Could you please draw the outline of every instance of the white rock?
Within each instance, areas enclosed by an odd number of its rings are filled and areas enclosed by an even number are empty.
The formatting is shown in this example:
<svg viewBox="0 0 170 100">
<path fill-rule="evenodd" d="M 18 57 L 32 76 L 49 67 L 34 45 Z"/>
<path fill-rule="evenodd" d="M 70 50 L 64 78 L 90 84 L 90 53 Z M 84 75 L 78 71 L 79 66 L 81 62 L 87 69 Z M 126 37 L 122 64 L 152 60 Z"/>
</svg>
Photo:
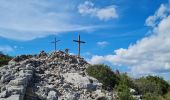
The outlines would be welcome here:
<svg viewBox="0 0 170 100">
<path fill-rule="evenodd" d="M 23 95 L 11 95 L 11 96 L 3 100 L 23 100 Z"/>
<path fill-rule="evenodd" d="M 50 89 L 54 89 L 56 87 L 53 85 L 46 85 L 48 86 L 44 86 Z"/>
<path fill-rule="evenodd" d="M 9 84 L 14 86 L 23 85 L 23 86 L 27 85 L 27 81 L 26 77 L 22 77 L 18 78 L 14 79 L 16 80 L 11 80 L 9 83 Z"/>
<path fill-rule="evenodd" d="M 25 94 L 25 92 L 26 88 L 23 86 L 8 86 L 6 87 L 8 92 L 14 94 Z"/>
<path fill-rule="evenodd" d="M 33 74 L 33 70 L 25 70 L 25 73 L 28 74 Z"/>
<path fill-rule="evenodd" d="M 5 98 L 7 95 L 7 91 L 2 91 L 4 92 L 0 93 L 0 98 Z"/>
<path fill-rule="evenodd" d="M 88 78 L 87 77 L 83 77 L 77 73 L 67 73 L 63 75 L 64 79 L 69 83 L 75 84 L 74 85 L 79 87 L 80 88 L 87 88 L 87 85 L 91 83 L 90 82 Z"/>
<path fill-rule="evenodd" d="M 137 90 L 130 88 L 130 93 L 134 94 L 135 93 L 137 92 L 135 91 Z"/>
<path fill-rule="evenodd" d="M 27 64 L 26 67 L 27 70 L 32 70 L 34 68 L 29 64 Z"/>
<path fill-rule="evenodd" d="M 24 77 L 25 75 L 24 69 L 23 71 L 22 69 L 19 73 L 20 78 L 21 77 Z"/>
<path fill-rule="evenodd" d="M 28 95 L 32 96 L 31 95 L 35 93 L 35 95 L 39 98 L 43 100 L 95 100 L 99 97 L 105 96 L 107 97 L 111 95 L 107 92 L 105 92 L 101 91 L 102 87 L 102 84 L 98 82 L 98 80 L 94 78 L 87 76 L 85 70 L 88 65 L 83 59 L 79 59 L 75 56 L 71 56 L 69 55 L 65 56 L 65 54 L 60 51 L 58 52 L 52 53 L 52 54 L 44 58 L 36 56 L 31 56 L 31 58 L 29 58 L 25 56 L 23 56 L 22 61 L 20 61 L 15 64 L 8 65 L 0 68 L 0 73 L 1 81 L 4 83 L 0 84 L 0 85 L 2 93 L 1 92 L 1 97 L 9 97 L 7 98 L 0 98 L 0 100 L 21 100 L 25 99 L 23 98 L 26 93 L 26 88 L 27 88 Z M 31 82 L 30 86 L 34 85 L 33 86 L 30 90 L 26 86 Z M 29 94 L 30 92 L 31 91 L 34 93 Z M 34 81 L 30 81 L 32 80 L 32 77 Z M 32 76 L 34 75 L 35 77 Z"/>
<path fill-rule="evenodd" d="M 143 100 L 141 99 L 142 95 L 133 95 L 133 99 L 134 98 L 137 100 Z"/>
<path fill-rule="evenodd" d="M 67 96 L 64 98 L 67 98 L 67 100 L 79 100 L 80 96 L 78 93 L 66 93 L 65 95 Z"/>
<path fill-rule="evenodd" d="M 8 62 L 9 65 L 16 65 L 16 62 L 11 60 L 11 61 Z"/>
<path fill-rule="evenodd" d="M 100 90 L 96 90 L 95 92 L 98 96 L 99 97 L 104 97 L 106 95 Z"/>
<path fill-rule="evenodd" d="M 13 77 L 10 73 L 6 73 L 8 74 L 2 76 L 1 78 L 1 82 L 4 82 L 2 83 L 9 81 L 13 78 L 14 78 L 14 74 Z"/>
<path fill-rule="evenodd" d="M 21 70 L 19 73 L 20 78 L 21 77 L 25 77 L 29 80 L 32 78 L 33 74 L 34 73 L 30 70 Z"/>
<path fill-rule="evenodd" d="M 47 75 L 52 73 L 49 71 L 45 71 L 45 75 L 46 73 Z"/>
<path fill-rule="evenodd" d="M 57 95 L 55 91 L 51 91 L 48 93 L 47 100 L 58 100 L 58 99 Z"/>
</svg>

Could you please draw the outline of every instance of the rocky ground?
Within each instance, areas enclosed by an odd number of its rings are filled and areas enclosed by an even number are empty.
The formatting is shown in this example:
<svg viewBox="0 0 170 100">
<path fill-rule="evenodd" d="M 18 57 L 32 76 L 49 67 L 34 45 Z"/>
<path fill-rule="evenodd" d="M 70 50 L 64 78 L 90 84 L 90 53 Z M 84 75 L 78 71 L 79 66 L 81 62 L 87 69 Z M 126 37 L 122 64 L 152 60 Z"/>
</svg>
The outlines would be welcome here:
<svg viewBox="0 0 170 100">
<path fill-rule="evenodd" d="M 48 54 L 42 51 L 40 54 L 36 55 L 25 55 L 19 56 L 10 61 L 9 64 L 2 67 L 0 67 L 0 100 L 95 100 L 99 99 L 106 100 L 104 99 L 110 100 L 114 100 L 115 98 L 115 93 L 103 90 L 102 89 L 102 84 L 98 82 L 95 78 L 88 76 L 86 72 L 86 68 L 90 65 L 82 58 L 79 58 L 75 56 L 67 54 L 61 51 L 57 51 L 59 52 L 55 52 Z"/>
</svg>

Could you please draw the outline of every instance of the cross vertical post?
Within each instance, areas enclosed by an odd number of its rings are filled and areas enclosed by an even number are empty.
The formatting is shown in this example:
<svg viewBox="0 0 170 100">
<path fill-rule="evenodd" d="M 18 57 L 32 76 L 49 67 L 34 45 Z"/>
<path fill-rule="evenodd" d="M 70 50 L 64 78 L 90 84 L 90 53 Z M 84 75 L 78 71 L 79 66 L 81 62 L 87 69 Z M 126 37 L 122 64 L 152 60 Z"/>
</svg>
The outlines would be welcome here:
<svg viewBox="0 0 170 100">
<path fill-rule="evenodd" d="M 56 52 L 56 48 L 57 42 L 61 41 L 59 40 L 57 40 L 55 36 L 55 38 L 53 42 L 50 43 L 54 43 L 55 50 Z"/>
<path fill-rule="evenodd" d="M 80 57 L 81 44 L 82 43 L 87 43 L 83 41 L 81 41 L 80 35 L 79 33 L 78 40 L 73 40 L 73 41 L 78 43 L 78 57 Z"/>
<path fill-rule="evenodd" d="M 80 36 L 79 34 L 78 41 L 79 41 L 78 44 L 78 55 L 80 58 Z"/>
</svg>

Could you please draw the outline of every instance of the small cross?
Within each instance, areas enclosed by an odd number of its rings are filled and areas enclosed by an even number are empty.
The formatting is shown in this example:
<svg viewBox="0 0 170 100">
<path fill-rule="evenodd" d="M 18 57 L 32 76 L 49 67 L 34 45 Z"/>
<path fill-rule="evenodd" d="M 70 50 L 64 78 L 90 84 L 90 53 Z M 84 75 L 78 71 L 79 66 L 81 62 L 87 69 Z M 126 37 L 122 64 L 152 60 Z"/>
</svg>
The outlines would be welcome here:
<svg viewBox="0 0 170 100">
<path fill-rule="evenodd" d="M 81 41 L 80 36 L 80 35 L 79 33 L 78 40 L 73 40 L 73 41 L 78 43 L 78 57 L 80 57 L 80 47 L 81 43 L 87 43 L 83 41 Z"/>
<path fill-rule="evenodd" d="M 57 41 L 58 42 L 61 40 L 57 40 L 55 36 L 55 40 L 52 42 L 50 43 L 54 43 L 55 47 L 55 52 L 56 50 Z"/>
</svg>

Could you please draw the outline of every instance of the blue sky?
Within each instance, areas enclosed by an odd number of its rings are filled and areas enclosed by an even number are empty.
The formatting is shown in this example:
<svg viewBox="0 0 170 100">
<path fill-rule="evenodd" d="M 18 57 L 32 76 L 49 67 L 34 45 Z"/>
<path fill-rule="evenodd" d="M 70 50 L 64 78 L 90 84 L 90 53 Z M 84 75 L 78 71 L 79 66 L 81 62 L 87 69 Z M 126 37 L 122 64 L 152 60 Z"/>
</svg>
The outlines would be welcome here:
<svg viewBox="0 0 170 100">
<path fill-rule="evenodd" d="M 81 55 L 92 64 L 103 63 L 108 64 L 114 69 L 118 69 L 123 72 L 127 72 L 133 76 L 138 76 L 150 74 L 162 76 L 169 80 L 168 76 L 170 73 L 170 40 L 170 24 L 167 22 L 170 22 L 170 4 L 168 0 L 103 0 L 41 0 L 0 0 L 0 50 L 7 54 L 14 56 L 24 54 L 36 54 L 42 50 L 45 50 L 46 52 L 50 52 L 54 50 L 54 45 L 50 43 L 55 37 L 61 41 L 57 45 L 58 50 L 65 50 L 65 48 L 70 48 L 70 53 L 77 54 L 77 44 L 72 42 L 73 39 L 77 39 L 79 33 L 81 35 L 81 39 L 88 43 L 82 45 L 81 49 Z"/>
</svg>

